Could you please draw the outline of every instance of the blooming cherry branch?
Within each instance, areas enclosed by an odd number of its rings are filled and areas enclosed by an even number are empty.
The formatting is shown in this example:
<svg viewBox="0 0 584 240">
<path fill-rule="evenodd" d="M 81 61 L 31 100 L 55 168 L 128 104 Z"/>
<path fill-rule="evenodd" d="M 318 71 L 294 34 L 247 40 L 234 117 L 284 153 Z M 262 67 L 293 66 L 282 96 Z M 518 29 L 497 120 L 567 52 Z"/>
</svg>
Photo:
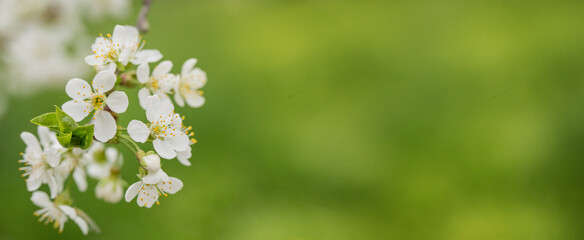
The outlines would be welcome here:
<svg viewBox="0 0 584 240">
<path fill-rule="evenodd" d="M 150 64 L 162 60 L 162 54 L 157 50 L 143 50 L 145 42 L 135 27 L 116 25 L 112 34 L 100 35 L 91 47 L 93 53 L 85 58 L 85 62 L 95 69 L 96 73 L 91 83 L 79 78 L 70 79 L 65 87 L 65 92 L 71 99 L 53 111 L 34 118 L 30 121 L 38 126 L 38 138 L 32 133 L 24 132 L 20 135 L 26 146 L 20 162 L 25 165 L 20 168 L 26 180 L 27 191 L 33 192 L 31 201 L 41 209 L 35 212 L 41 222 L 52 223 L 61 233 L 67 220 L 73 220 L 85 235 L 90 230 L 99 231 L 89 216 L 74 205 L 70 192 L 71 182 L 75 182 L 78 190 L 84 193 L 88 188 L 87 176 L 98 181 L 94 191 L 97 198 L 109 203 L 117 203 L 122 199 L 126 183 L 121 176 L 124 158 L 118 149 L 122 145 L 133 151 L 137 164 L 138 180 L 126 189 L 125 200 L 129 202 L 137 197 L 137 206 L 151 208 L 155 203 L 160 204 L 159 197 L 177 193 L 183 186 L 183 182 L 177 178 L 171 177 L 162 169 L 160 158 L 178 160 L 182 165 L 190 166 L 191 145 L 196 143 L 192 127 L 183 125 L 185 117 L 175 112 L 174 102 L 179 106 L 201 107 L 205 101 L 200 90 L 206 83 L 206 74 L 198 68 L 193 68 L 198 60 L 191 58 L 183 64 L 181 74 L 170 73 L 173 65 L 169 60 L 161 61 L 150 74 Z M 126 112 L 130 105 L 140 105 L 145 111 L 145 122 L 133 118 L 125 128 L 119 122 L 118 117 Z M 137 91 L 138 99 L 129 99 L 126 91 Z M 40 188 L 47 184 L 50 196 Z"/>
</svg>

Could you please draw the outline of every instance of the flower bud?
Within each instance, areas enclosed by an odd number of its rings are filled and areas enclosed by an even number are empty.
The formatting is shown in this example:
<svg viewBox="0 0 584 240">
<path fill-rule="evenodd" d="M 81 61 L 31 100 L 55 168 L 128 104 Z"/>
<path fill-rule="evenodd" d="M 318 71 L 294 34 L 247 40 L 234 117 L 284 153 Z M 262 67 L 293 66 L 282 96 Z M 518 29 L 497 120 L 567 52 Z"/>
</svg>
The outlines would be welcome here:
<svg viewBox="0 0 584 240">
<path fill-rule="evenodd" d="M 158 155 L 156 154 L 150 154 L 143 156 L 140 160 L 140 162 L 145 169 L 150 172 L 154 172 L 160 170 L 161 166 L 160 159 Z"/>
</svg>

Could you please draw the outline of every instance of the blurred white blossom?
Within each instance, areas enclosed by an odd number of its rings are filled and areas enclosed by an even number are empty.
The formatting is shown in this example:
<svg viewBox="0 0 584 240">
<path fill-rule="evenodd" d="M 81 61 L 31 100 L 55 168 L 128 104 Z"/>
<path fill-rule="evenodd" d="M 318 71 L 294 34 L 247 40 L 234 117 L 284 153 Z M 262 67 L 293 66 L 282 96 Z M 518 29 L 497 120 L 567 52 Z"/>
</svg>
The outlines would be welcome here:
<svg viewBox="0 0 584 240">
<path fill-rule="evenodd" d="M 90 44 L 90 38 L 83 23 L 89 21 L 98 22 L 108 17 L 123 17 L 128 12 L 130 4 L 129 0 L 0 0 L 0 84 L 7 87 L 0 89 L 0 95 L 8 96 L 0 100 L 0 116 L 1 116 L 3 100 L 9 100 L 10 95 L 28 96 L 42 89 L 57 88 L 68 79 L 88 73 L 89 69 L 84 63 L 83 56 L 88 55 L 86 46 Z"/>
</svg>

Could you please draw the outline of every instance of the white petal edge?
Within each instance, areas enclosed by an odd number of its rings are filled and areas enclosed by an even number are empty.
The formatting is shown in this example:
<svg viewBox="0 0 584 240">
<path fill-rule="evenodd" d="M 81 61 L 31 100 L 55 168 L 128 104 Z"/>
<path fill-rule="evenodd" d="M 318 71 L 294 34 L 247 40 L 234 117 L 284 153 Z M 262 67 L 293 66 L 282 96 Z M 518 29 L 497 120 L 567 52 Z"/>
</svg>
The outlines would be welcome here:
<svg viewBox="0 0 584 240">
<path fill-rule="evenodd" d="M 196 64 L 197 63 L 197 59 L 195 58 L 191 58 L 184 62 L 183 66 L 182 64 L 181 75 L 185 76 L 188 75 Z"/>
<path fill-rule="evenodd" d="M 168 182 L 159 183 L 157 186 L 162 190 L 165 192 L 172 194 L 176 193 L 177 192 L 182 189 L 183 185 L 182 181 L 177 178 L 171 177 L 169 177 Z"/>
<path fill-rule="evenodd" d="M 165 60 L 156 66 L 152 72 L 152 76 L 157 76 L 167 74 L 171 70 L 173 65 L 171 61 L 167 60 Z"/>
<path fill-rule="evenodd" d="M 70 100 L 62 105 L 62 110 L 69 115 L 77 122 L 81 121 L 82 120 L 88 116 L 92 109 L 89 108 L 90 106 L 91 105 L 82 100 Z"/>
<path fill-rule="evenodd" d="M 102 71 L 98 73 L 97 73 L 93 80 L 92 85 L 94 89 L 97 93 L 104 93 L 110 91 L 114 86 L 116 82 L 117 78 L 115 74 L 109 71 Z"/>
<path fill-rule="evenodd" d="M 193 94 L 186 96 L 186 101 L 189 106 L 195 108 L 201 107 L 205 102 L 205 98 L 204 97 L 197 94 Z"/>
<path fill-rule="evenodd" d="M 127 129 L 128 133 L 132 139 L 138 142 L 143 143 L 147 140 L 151 132 L 150 130 L 145 123 L 142 122 L 137 120 L 132 120 L 128 125 Z"/>
<path fill-rule="evenodd" d="M 165 138 L 165 142 L 166 141 L 172 146 L 174 150 L 179 151 L 185 151 L 190 145 L 190 140 L 187 134 L 180 132 L 176 131 L 175 136 L 173 136 Z"/>
<path fill-rule="evenodd" d="M 73 178 L 80 192 L 84 192 L 87 190 L 88 184 L 87 182 L 85 170 L 82 168 L 78 167 L 74 170 L 73 174 Z"/>
<path fill-rule="evenodd" d="M 109 112 L 105 111 L 101 111 L 95 116 L 94 123 L 94 137 L 98 140 L 102 142 L 106 142 L 115 136 L 117 130 L 116 121 Z"/>
<path fill-rule="evenodd" d="M 44 208 L 51 207 L 54 205 L 53 204 L 48 195 L 47 194 L 47 193 L 40 191 L 34 191 L 32 195 L 30 200 L 36 205 L 39 207 Z"/>
<path fill-rule="evenodd" d="M 189 160 L 192 156 L 191 150 L 192 151 L 191 147 L 188 147 L 187 150 L 183 151 L 177 151 L 177 160 L 182 164 L 186 166 L 191 166 L 191 162 Z"/>
<path fill-rule="evenodd" d="M 159 61 L 163 57 L 159 50 L 153 49 L 145 49 L 140 51 L 135 54 L 135 59 L 131 60 L 133 64 L 138 64 L 155 62 Z"/>
<path fill-rule="evenodd" d="M 174 99 L 178 106 L 179 105 L 180 107 L 184 107 L 185 103 L 183 98 L 182 95 L 178 89 L 175 89 Z"/>
<path fill-rule="evenodd" d="M 27 148 L 27 150 L 29 150 L 39 154 L 43 153 L 42 152 L 41 146 L 39 141 L 36 136 L 29 132 L 22 132 L 20 136 Z"/>
<path fill-rule="evenodd" d="M 90 94 L 92 93 L 90 85 L 84 80 L 77 78 L 72 78 L 74 79 L 69 80 L 66 86 L 66 91 L 67 95 L 73 99 L 79 100 L 87 98 L 89 98 Z"/>
<path fill-rule="evenodd" d="M 106 101 L 107 106 L 113 111 L 117 113 L 122 113 L 126 111 L 128 107 L 129 103 L 128 98 L 125 92 L 119 91 L 115 91 L 111 93 L 111 94 L 107 96 Z"/>
<path fill-rule="evenodd" d="M 153 95 L 150 94 L 150 90 L 149 90 L 145 87 L 141 89 L 140 89 L 138 93 L 139 103 L 141 107 L 145 110 L 146 108 L 146 106 L 147 98 Z"/>
<path fill-rule="evenodd" d="M 156 184 L 162 181 L 167 181 L 169 177 L 168 176 L 161 168 L 160 170 L 153 172 L 149 172 L 148 175 L 147 175 L 142 178 L 142 181 L 146 184 Z"/>
<path fill-rule="evenodd" d="M 161 120 L 162 110 L 162 101 L 158 95 L 152 95 L 154 96 L 150 96 L 146 99 L 145 106 L 146 114 L 148 121 L 153 122 L 155 122 Z"/>
<path fill-rule="evenodd" d="M 160 157 L 167 159 L 171 159 L 175 157 L 176 157 L 176 153 L 173 149 L 171 145 L 167 142 L 160 139 L 155 139 L 153 142 L 154 150 L 155 148 L 156 152 L 160 155 Z"/>
<path fill-rule="evenodd" d="M 125 194 L 125 198 L 126 202 L 130 202 L 133 198 L 135 198 L 143 183 L 142 181 L 138 181 L 130 186 L 127 190 Z"/>
<path fill-rule="evenodd" d="M 87 223 L 84 219 L 77 215 L 76 210 L 73 208 L 69 206 L 65 205 L 59 205 L 59 208 L 71 219 L 76 223 L 81 230 L 84 235 L 87 235 L 88 231 L 88 227 L 89 228 Z"/>
<path fill-rule="evenodd" d="M 144 84 L 145 83 L 149 80 L 149 66 L 147 63 L 143 63 L 139 65 L 136 71 L 137 79 L 140 83 Z"/>
</svg>

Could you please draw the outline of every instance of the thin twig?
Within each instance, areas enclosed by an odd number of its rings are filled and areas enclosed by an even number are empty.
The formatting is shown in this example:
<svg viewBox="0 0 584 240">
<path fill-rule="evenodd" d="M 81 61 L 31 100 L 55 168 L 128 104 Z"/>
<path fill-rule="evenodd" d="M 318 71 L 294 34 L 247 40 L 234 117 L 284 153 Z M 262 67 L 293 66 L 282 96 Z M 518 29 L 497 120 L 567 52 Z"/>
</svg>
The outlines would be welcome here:
<svg viewBox="0 0 584 240">
<path fill-rule="evenodd" d="M 136 25 L 137 28 L 141 34 L 148 32 L 149 28 L 149 24 L 147 19 L 147 15 L 151 6 L 152 2 L 152 0 L 143 0 L 142 8 L 141 8 Z"/>
</svg>

